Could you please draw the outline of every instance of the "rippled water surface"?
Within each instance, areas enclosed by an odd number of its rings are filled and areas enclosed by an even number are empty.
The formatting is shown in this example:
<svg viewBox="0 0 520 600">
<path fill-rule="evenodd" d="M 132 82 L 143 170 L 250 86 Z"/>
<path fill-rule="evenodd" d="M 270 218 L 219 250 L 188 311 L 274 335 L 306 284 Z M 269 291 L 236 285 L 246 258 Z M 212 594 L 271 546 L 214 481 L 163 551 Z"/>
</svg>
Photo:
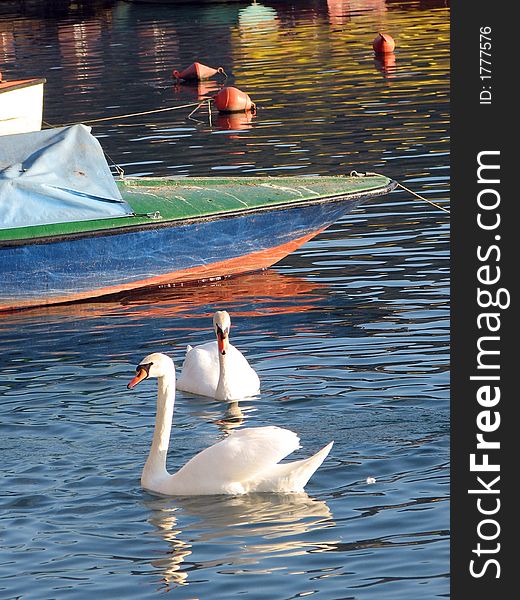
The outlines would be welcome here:
<svg viewBox="0 0 520 600">
<path fill-rule="evenodd" d="M 0 387 L 1 513 L 0 598 L 148 598 L 169 590 L 175 598 L 291 598 L 412 600 L 448 596 L 449 546 L 448 475 L 449 215 L 401 191 L 365 203 L 267 272 L 209 284 L 128 295 L 111 300 L 0 315 L 1 382 Z M 66 3 L 62 10 L 43 2 L 3 3 L 0 12 L 0 59 L 4 78 L 46 76 L 44 121 L 55 125 L 189 104 L 218 89 L 218 82 L 198 87 L 174 86 L 170 71 L 198 61 L 225 68 L 229 82 L 248 92 L 259 108 L 256 116 L 211 117 L 201 109 L 188 119 L 191 108 L 96 123 L 92 127 L 111 159 L 133 175 L 283 175 L 340 174 L 354 169 L 381 171 L 444 207 L 449 207 L 449 10 L 443 2 L 315 1 L 166 6 L 116 2 Z M 235 406 L 178 393 L 168 464 L 171 470 L 236 427 L 276 424 L 296 431 L 301 437 L 300 459 L 335 439 L 331 455 L 308 483 L 306 496 L 253 495 L 249 497 L 157 498 L 139 489 L 140 472 L 151 440 L 155 407 L 154 382 L 145 382 L 132 392 L 125 388 L 139 360 L 152 350 L 168 352 L 180 366 L 186 346 L 211 340 L 211 314 L 222 307 L 232 313 L 232 339 L 261 375 L 262 393 Z M 393 34 L 397 44 L 395 55 L 375 60 L 370 44 L 380 30 Z"/>
</svg>

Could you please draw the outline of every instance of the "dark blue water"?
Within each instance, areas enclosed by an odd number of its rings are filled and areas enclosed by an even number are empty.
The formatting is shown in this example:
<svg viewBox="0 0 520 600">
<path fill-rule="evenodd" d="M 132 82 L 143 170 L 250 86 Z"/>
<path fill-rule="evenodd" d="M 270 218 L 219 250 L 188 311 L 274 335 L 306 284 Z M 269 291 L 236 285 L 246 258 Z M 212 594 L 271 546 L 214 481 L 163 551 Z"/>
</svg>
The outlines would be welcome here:
<svg viewBox="0 0 520 600">
<path fill-rule="evenodd" d="M 176 598 L 357 599 L 413 600 L 448 596 L 449 546 L 449 215 L 401 191 L 366 203 L 267 272 L 204 285 L 127 295 L 113 300 L 34 310 L 0 317 L 0 450 L 2 458 L 0 504 L 0 598 L 149 598 L 170 590 Z M 46 76 L 44 120 L 55 125 L 197 102 L 199 89 L 174 86 L 169 73 L 196 60 L 225 68 L 233 84 L 248 92 L 259 107 L 257 115 L 232 121 L 199 111 L 189 120 L 187 109 L 96 124 L 93 129 L 111 158 L 131 174 L 175 175 L 338 174 L 354 169 L 382 171 L 442 206 L 449 207 L 449 10 L 438 2 L 321 2 L 317 1 L 172 7 L 110 2 L 73 5 L 57 12 L 27 3 L 20 13 L 4 7 L 0 13 L 0 58 L 4 77 Z M 225 308 L 232 314 L 232 342 L 244 352 L 261 377 L 261 395 L 233 406 L 178 393 L 168 464 L 171 471 L 235 427 L 275 424 L 297 431 L 303 444 L 294 458 L 302 458 L 334 439 L 333 451 L 307 485 L 308 495 L 166 499 L 153 497 L 139 489 L 140 472 L 150 444 L 155 408 L 155 386 L 147 381 L 132 392 L 125 389 L 139 360 L 150 351 L 168 352 L 180 367 L 186 345 L 210 341 L 212 311 Z M 397 41 L 395 56 L 386 66 L 374 59 L 370 43 L 380 29 L 391 33 Z"/>
</svg>

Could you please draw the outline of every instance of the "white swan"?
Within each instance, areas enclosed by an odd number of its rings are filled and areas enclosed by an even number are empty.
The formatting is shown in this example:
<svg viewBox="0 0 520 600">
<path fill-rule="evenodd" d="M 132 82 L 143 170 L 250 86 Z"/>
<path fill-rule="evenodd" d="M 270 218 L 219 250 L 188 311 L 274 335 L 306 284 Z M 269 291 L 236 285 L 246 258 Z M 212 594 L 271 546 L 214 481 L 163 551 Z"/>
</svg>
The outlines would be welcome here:
<svg viewBox="0 0 520 600">
<path fill-rule="evenodd" d="M 305 485 L 329 453 L 332 442 L 310 458 L 288 463 L 278 463 L 286 456 L 299 447 L 299 438 L 293 431 L 273 426 L 251 428 L 235 431 L 225 439 L 198 453 L 173 475 L 166 471 L 166 460 L 172 423 L 175 395 L 175 368 L 172 359 L 162 353 L 154 353 L 145 357 L 136 368 L 136 375 L 127 387 L 132 388 L 147 377 L 156 377 L 158 381 L 157 413 L 151 449 L 142 472 L 141 481 L 142 487 L 152 492 L 167 495 L 245 494 L 251 492 L 302 492 Z"/>
<path fill-rule="evenodd" d="M 217 340 L 193 347 L 188 345 L 186 355 L 177 384 L 177 389 L 195 394 L 214 398 L 218 400 L 236 400 L 257 394 L 260 389 L 260 382 L 258 376 L 241 352 L 229 343 L 230 317 L 226 311 L 217 311 L 213 318 L 213 324 Z"/>
</svg>

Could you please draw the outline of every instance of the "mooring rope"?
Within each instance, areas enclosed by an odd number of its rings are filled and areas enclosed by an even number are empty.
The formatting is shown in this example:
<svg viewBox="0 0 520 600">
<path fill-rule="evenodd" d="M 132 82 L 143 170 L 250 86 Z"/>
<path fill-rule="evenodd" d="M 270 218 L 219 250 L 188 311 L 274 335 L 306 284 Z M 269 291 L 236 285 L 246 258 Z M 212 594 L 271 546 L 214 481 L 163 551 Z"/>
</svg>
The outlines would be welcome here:
<svg viewBox="0 0 520 600">
<path fill-rule="evenodd" d="M 187 118 L 198 122 L 202 122 L 196 119 L 192 118 L 192 115 L 199 110 L 202 106 L 207 105 L 209 122 L 210 127 L 212 126 L 212 122 L 211 105 L 212 98 L 208 97 L 206 97 L 199 103 L 193 111 L 191 111 Z"/>
<path fill-rule="evenodd" d="M 408 188 L 399 182 L 396 182 L 399 187 L 413 195 L 419 199 L 424 201 L 437 208 L 449 214 L 450 214 L 450 210 L 427 199 L 419 194 Z"/>
<path fill-rule="evenodd" d="M 190 108 L 194 106 L 198 106 L 200 103 L 191 103 L 189 104 L 146 111 L 121 115 L 116 115 L 108 117 L 86 120 L 81 121 L 77 122 L 68 123 L 57 125 L 51 125 L 48 123 L 44 122 L 45 125 L 49 125 L 49 127 L 62 127 L 75 125 L 80 124 L 85 124 L 95 123 L 112 120 L 146 115 L 181 109 L 186 108 Z"/>
<path fill-rule="evenodd" d="M 413 195 L 419 199 L 424 201 L 433 206 L 449 214 L 450 214 L 450 210 L 427 199 L 421 195 L 406 187 L 398 181 L 394 180 L 398 187 L 399 187 Z M 376 176 L 381 175 L 374 172 L 368 172 L 360 173 L 354 170 L 349 173 L 351 177 Z"/>
<path fill-rule="evenodd" d="M 116 163 L 108 154 L 104 149 L 103 151 L 106 157 L 110 160 L 112 164 L 115 168 L 118 174 L 120 179 L 123 180 L 125 175 L 123 168 Z"/>
</svg>

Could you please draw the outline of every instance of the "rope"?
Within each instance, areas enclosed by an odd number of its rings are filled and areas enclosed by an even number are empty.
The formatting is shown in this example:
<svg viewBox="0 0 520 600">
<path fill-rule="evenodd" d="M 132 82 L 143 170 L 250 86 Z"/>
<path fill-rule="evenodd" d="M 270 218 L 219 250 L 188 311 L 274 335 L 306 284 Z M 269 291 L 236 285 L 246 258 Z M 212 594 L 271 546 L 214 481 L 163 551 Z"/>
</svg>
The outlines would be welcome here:
<svg viewBox="0 0 520 600">
<path fill-rule="evenodd" d="M 408 192 L 413 195 L 419 199 L 424 201 L 437 208 L 449 214 L 450 214 L 450 210 L 443 207 L 429 200 L 417 193 L 401 184 L 400 182 L 396 181 L 397 186 Z M 379 173 L 371 172 L 367 172 L 361 173 L 354 170 L 350 172 L 350 177 L 356 177 L 377 176 Z"/>
<path fill-rule="evenodd" d="M 189 118 L 198 110 L 204 105 L 206 101 L 204 100 L 200 102 L 193 111 L 191 111 L 187 117 L 188 118 Z"/>
<path fill-rule="evenodd" d="M 437 208 L 449 214 L 450 214 L 450 210 L 429 200 L 417 193 L 401 184 L 400 182 L 396 182 L 399 187 L 413 195 L 419 199 L 424 201 Z"/>
<path fill-rule="evenodd" d="M 198 106 L 198 103 L 191 103 L 184 105 L 178 106 L 152 110 L 122 115 L 119 115 L 102 118 L 88 120 L 84 120 L 79 122 L 66 123 L 64 124 L 51 126 L 50 124 L 46 123 L 45 124 L 51 127 L 62 127 L 85 123 L 89 124 L 94 123 L 137 116 L 141 116 L 169 111 Z"/>
<path fill-rule="evenodd" d="M 203 106 L 207 104 L 209 124 L 211 128 L 212 126 L 212 121 L 211 104 L 212 98 L 208 97 L 206 97 L 199 103 L 193 111 L 191 111 L 187 118 L 198 122 L 201 123 L 201 121 L 196 119 L 192 118 L 192 115 L 196 112 Z"/>
<path fill-rule="evenodd" d="M 208 114 L 209 124 L 211 128 L 212 126 L 212 120 L 211 103 L 211 98 L 207 100 L 208 110 Z M 226 77 L 227 79 L 227 74 Z"/>
<path fill-rule="evenodd" d="M 112 164 L 115 168 L 118 174 L 120 179 L 123 180 L 124 178 L 124 172 L 123 168 L 118 165 L 108 154 L 104 149 L 103 151 L 106 157 L 110 160 Z"/>
</svg>

